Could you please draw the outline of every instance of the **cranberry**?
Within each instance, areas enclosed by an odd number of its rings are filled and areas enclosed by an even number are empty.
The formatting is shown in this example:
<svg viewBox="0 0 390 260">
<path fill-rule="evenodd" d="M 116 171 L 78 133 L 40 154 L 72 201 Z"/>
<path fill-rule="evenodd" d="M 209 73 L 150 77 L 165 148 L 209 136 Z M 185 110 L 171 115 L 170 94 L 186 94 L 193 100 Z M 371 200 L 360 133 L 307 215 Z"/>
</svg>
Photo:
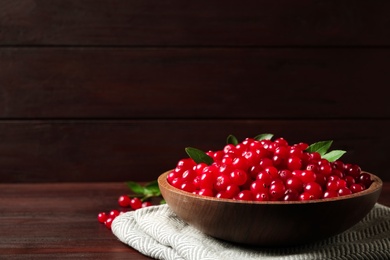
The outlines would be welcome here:
<svg viewBox="0 0 390 260">
<path fill-rule="evenodd" d="M 279 199 L 283 196 L 286 189 L 282 181 L 280 180 L 274 180 L 271 184 L 269 188 L 269 193 L 273 199 L 277 200 Z"/>
<path fill-rule="evenodd" d="M 349 188 L 350 189 L 352 193 L 356 193 L 364 190 L 364 187 L 360 184 L 359 184 L 354 183 L 350 185 Z"/>
<path fill-rule="evenodd" d="M 319 199 L 321 198 L 323 194 L 322 193 L 322 189 L 320 185 L 318 183 L 314 182 L 310 182 L 306 184 L 304 188 L 304 191 L 313 195 L 314 197 L 314 199 Z"/>
<path fill-rule="evenodd" d="M 109 218 L 113 218 L 117 217 L 120 213 L 118 210 L 111 210 L 109 213 Z"/>
<path fill-rule="evenodd" d="M 212 189 L 214 184 L 214 177 L 212 172 L 203 172 L 201 175 L 199 182 L 199 187 L 202 189 Z"/>
<path fill-rule="evenodd" d="M 104 223 L 108 217 L 106 213 L 107 212 L 100 212 L 98 215 L 98 220 L 100 223 Z"/>
<path fill-rule="evenodd" d="M 225 191 L 228 185 L 232 184 L 232 182 L 229 176 L 222 174 L 220 174 L 215 180 L 214 184 L 214 188 L 218 191 Z"/>
<path fill-rule="evenodd" d="M 301 169 L 302 165 L 301 159 L 297 156 L 291 156 L 293 157 L 289 157 L 287 162 L 287 166 L 290 171 L 298 170 Z"/>
<path fill-rule="evenodd" d="M 213 189 L 201 188 L 203 189 L 200 189 L 197 193 L 198 195 L 205 196 L 213 197 L 214 196 Z"/>
<path fill-rule="evenodd" d="M 114 217 L 108 217 L 104 223 L 107 228 L 111 229 L 111 227 L 112 221 L 116 218 Z"/>
<path fill-rule="evenodd" d="M 263 171 L 262 171 L 257 175 L 256 179 L 261 181 L 266 185 L 264 186 L 269 186 L 271 183 L 273 179 L 267 172 Z"/>
<path fill-rule="evenodd" d="M 331 198 L 338 197 L 339 195 L 337 191 L 333 190 L 328 190 L 324 192 L 323 197 L 324 198 Z"/>
<path fill-rule="evenodd" d="M 140 199 L 136 197 L 132 198 L 131 197 L 130 203 L 130 207 L 134 210 L 136 210 L 142 208 L 142 203 L 141 199 Z"/>
<path fill-rule="evenodd" d="M 338 191 L 339 196 L 343 196 L 352 194 L 352 192 L 349 188 L 345 187 L 344 188 L 340 188 Z"/>
<path fill-rule="evenodd" d="M 249 201 L 253 200 L 253 193 L 251 191 L 247 190 L 243 190 L 241 191 L 236 195 L 235 199 L 238 200 L 244 200 Z"/>
<path fill-rule="evenodd" d="M 233 183 L 237 185 L 238 186 L 242 185 L 246 182 L 248 177 L 246 172 L 244 170 L 240 169 L 235 169 L 230 173 L 230 177 Z"/>
<path fill-rule="evenodd" d="M 195 191 L 196 190 L 196 186 L 195 186 L 194 182 L 188 181 L 186 181 L 182 183 L 180 187 L 180 189 L 184 191 L 191 192 L 191 193 Z"/>
<path fill-rule="evenodd" d="M 358 177 L 358 183 L 363 184 L 361 185 L 365 185 L 363 186 L 367 188 L 372 184 L 371 176 L 367 173 L 361 173 Z"/>
<path fill-rule="evenodd" d="M 250 189 L 254 194 L 259 193 L 268 193 L 268 188 L 270 184 L 271 183 L 266 183 L 262 180 L 256 180 L 252 182 L 250 186 Z"/>
<path fill-rule="evenodd" d="M 125 195 L 121 195 L 118 199 L 118 202 L 119 206 L 124 207 L 129 207 L 130 205 L 130 200 L 129 196 Z"/>
<path fill-rule="evenodd" d="M 303 183 L 301 179 L 296 176 L 292 176 L 286 181 L 285 186 L 288 189 L 294 190 L 300 193 L 303 191 Z"/>
<path fill-rule="evenodd" d="M 152 203 L 150 201 L 146 201 L 144 202 L 143 202 L 141 207 L 143 208 L 152 206 Z"/>
<path fill-rule="evenodd" d="M 313 171 L 307 170 L 303 170 L 300 175 L 300 177 L 299 175 L 300 179 L 304 182 L 302 183 L 307 183 L 316 181 L 316 175 Z"/>
<path fill-rule="evenodd" d="M 256 193 L 254 197 L 254 200 L 257 201 L 268 201 L 270 200 L 268 192 L 259 192 L 261 193 Z"/>
</svg>

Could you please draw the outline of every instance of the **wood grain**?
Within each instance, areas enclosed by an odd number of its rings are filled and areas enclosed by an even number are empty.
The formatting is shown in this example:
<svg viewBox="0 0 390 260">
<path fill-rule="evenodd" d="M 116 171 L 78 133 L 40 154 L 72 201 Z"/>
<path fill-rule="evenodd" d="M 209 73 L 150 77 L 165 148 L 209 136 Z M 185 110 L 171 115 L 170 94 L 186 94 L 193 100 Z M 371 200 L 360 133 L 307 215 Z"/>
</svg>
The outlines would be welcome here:
<svg viewBox="0 0 390 260">
<path fill-rule="evenodd" d="M 0 184 L 0 205 L 1 209 L 0 216 L 1 220 L 0 227 L 0 259 L 7 259 L 140 259 L 149 259 L 121 242 L 102 224 L 97 221 L 97 214 L 102 211 L 108 212 L 113 209 L 122 209 L 117 206 L 117 199 L 119 195 L 129 193 L 129 189 L 122 183 L 95 183 L 79 184 L 75 183 L 69 184 L 41 184 L 37 185 L 25 184 L 14 185 L 10 184 Z"/>
<path fill-rule="evenodd" d="M 0 122 L 0 161 L 1 169 L 0 182 L 48 182 L 129 181 L 154 181 L 162 172 L 174 168 L 179 159 L 188 157 L 183 148 L 190 146 L 207 151 L 211 150 L 222 149 L 229 134 L 234 134 L 240 140 L 262 133 L 272 133 L 276 136 L 286 138 L 291 143 L 305 141 L 310 144 L 322 140 L 335 140 L 331 149 L 340 149 L 348 151 L 342 158 L 345 162 L 356 163 L 366 170 L 376 174 L 385 180 L 389 180 L 388 161 L 386 150 L 389 145 L 390 120 L 216 120 L 71 120 L 15 121 Z"/>
<path fill-rule="evenodd" d="M 265 119 L 316 119 L 321 118 L 330 119 L 389 118 L 388 97 L 383 91 L 387 89 L 390 78 L 388 71 L 390 64 L 390 49 L 346 49 L 342 48 L 322 49 L 311 48 L 297 49 L 260 49 L 199 48 L 179 49 L 57 48 L 0 48 L 0 117 L 28 119 L 45 118 L 101 118 L 178 119 L 182 118 Z"/>
<path fill-rule="evenodd" d="M 0 9 L 0 45 L 110 45 L 123 46 L 127 45 L 140 46 L 206 46 L 252 46 L 256 45 L 279 46 L 293 45 L 300 46 L 317 45 L 372 46 L 381 46 L 390 44 L 390 19 L 388 15 L 390 4 L 387 0 L 369 1 L 316 1 L 300 0 L 299 3 L 286 0 L 268 1 L 261 0 L 235 1 L 207 1 L 201 0 L 184 2 L 177 0 L 162 1 L 138 0 L 121 1 L 117 0 L 43 0 L 39 1 L 23 0 L 3 0 Z"/>
</svg>

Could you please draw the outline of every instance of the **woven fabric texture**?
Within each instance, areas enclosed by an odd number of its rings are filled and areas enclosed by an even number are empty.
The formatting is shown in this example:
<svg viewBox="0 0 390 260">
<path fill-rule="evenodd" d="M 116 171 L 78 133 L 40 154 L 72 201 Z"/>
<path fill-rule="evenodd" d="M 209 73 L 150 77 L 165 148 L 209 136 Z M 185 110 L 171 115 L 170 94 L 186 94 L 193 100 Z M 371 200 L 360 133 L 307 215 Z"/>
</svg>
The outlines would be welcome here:
<svg viewBox="0 0 390 260">
<path fill-rule="evenodd" d="M 333 260 L 390 260 L 390 208 L 377 203 L 370 212 L 362 221 L 343 233 L 322 241 L 310 244 L 293 247 L 273 248 L 261 248 L 240 246 L 213 238 L 202 233 L 178 218 L 168 205 L 153 206 L 121 214 L 112 222 L 112 232 L 119 240 L 143 254 L 156 259 L 165 260 L 245 260 L 257 259 L 302 260 L 322 259 Z"/>
</svg>

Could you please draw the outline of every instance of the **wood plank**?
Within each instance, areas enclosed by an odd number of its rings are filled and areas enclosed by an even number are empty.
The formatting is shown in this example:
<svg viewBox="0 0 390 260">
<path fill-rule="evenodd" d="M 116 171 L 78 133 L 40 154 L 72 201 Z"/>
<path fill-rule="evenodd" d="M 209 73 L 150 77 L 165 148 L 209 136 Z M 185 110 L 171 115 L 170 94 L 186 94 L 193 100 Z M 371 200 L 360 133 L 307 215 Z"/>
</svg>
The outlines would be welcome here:
<svg viewBox="0 0 390 260">
<path fill-rule="evenodd" d="M 327 48 L 323 49 L 311 48 L 300 49 L 292 48 L 269 49 L 265 48 L 200 48 L 167 49 L 141 48 L 29 48 L 25 49 L 13 48 L 2 48 L 0 52 L 0 118 L 188 118 L 389 118 L 388 97 L 383 91 L 387 89 L 390 81 L 390 49 L 384 48 L 367 49 L 357 48 Z"/>
<path fill-rule="evenodd" d="M 277 137 L 284 137 L 292 143 L 303 141 L 309 143 L 324 140 L 335 140 L 332 149 L 346 149 L 347 153 L 342 157 L 345 162 L 358 164 L 365 170 L 373 173 L 388 181 L 390 177 L 388 169 L 388 147 L 390 147 L 390 120 L 385 120 L 119 120 L 37 121 L 0 121 L 0 182 L 60 182 L 69 181 L 73 182 L 98 181 L 152 181 L 165 171 L 174 168 L 178 160 L 187 157 L 183 148 L 190 146 L 207 151 L 211 150 L 222 149 L 229 134 L 233 134 L 240 140 L 263 133 L 273 133 Z"/>
<path fill-rule="evenodd" d="M 233 1 L 188 1 L 172 0 L 166 1 L 134 0 L 123 1 L 117 0 L 43 0 L 39 1 L 23 0 L 3 0 L 0 9 L 0 45 L 82 45 L 153 46 L 192 46 L 196 45 L 211 46 L 300 46 L 305 45 L 381 46 L 390 44 L 390 18 L 388 14 L 390 4 L 387 0 L 367 1 L 318 1 L 300 0 L 299 2 L 286 0 L 267 1 L 263 0 Z"/>
<path fill-rule="evenodd" d="M 151 258 L 144 256 L 134 249 L 122 243 L 103 225 L 97 221 L 97 214 L 102 211 L 109 211 L 113 209 L 120 209 L 117 205 L 118 196 L 129 193 L 129 189 L 122 183 L 87 183 L 83 184 L 71 183 L 62 183 L 60 184 L 0 184 L 0 205 L 1 209 L 0 216 L 1 220 L 0 227 L 0 258 L 5 259 L 106 259 L 131 259 L 146 260 Z"/>
</svg>

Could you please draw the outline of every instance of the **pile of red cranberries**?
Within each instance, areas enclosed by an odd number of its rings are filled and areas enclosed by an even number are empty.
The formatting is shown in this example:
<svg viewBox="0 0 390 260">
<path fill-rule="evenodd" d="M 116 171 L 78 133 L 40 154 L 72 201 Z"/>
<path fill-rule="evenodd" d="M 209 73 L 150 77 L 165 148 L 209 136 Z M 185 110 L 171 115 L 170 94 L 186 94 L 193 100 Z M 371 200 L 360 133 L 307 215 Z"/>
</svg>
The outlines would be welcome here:
<svg viewBox="0 0 390 260">
<path fill-rule="evenodd" d="M 302 201 L 324 199 L 347 195 L 363 191 L 372 184 L 371 176 L 367 173 L 362 171 L 359 165 L 342 162 L 339 158 L 333 162 L 321 157 L 320 153 L 306 151 L 309 145 L 305 143 L 289 144 L 284 138 L 259 140 L 252 138 L 247 138 L 243 141 L 235 144 L 226 144 L 222 150 L 205 152 L 212 159 L 212 163 L 196 162 L 191 158 L 180 159 L 175 168 L 168 173 L 167 180 L 171 185 L 181 190 L 199 195 L 219 198 L 250 201 Z"/>
</svg>

